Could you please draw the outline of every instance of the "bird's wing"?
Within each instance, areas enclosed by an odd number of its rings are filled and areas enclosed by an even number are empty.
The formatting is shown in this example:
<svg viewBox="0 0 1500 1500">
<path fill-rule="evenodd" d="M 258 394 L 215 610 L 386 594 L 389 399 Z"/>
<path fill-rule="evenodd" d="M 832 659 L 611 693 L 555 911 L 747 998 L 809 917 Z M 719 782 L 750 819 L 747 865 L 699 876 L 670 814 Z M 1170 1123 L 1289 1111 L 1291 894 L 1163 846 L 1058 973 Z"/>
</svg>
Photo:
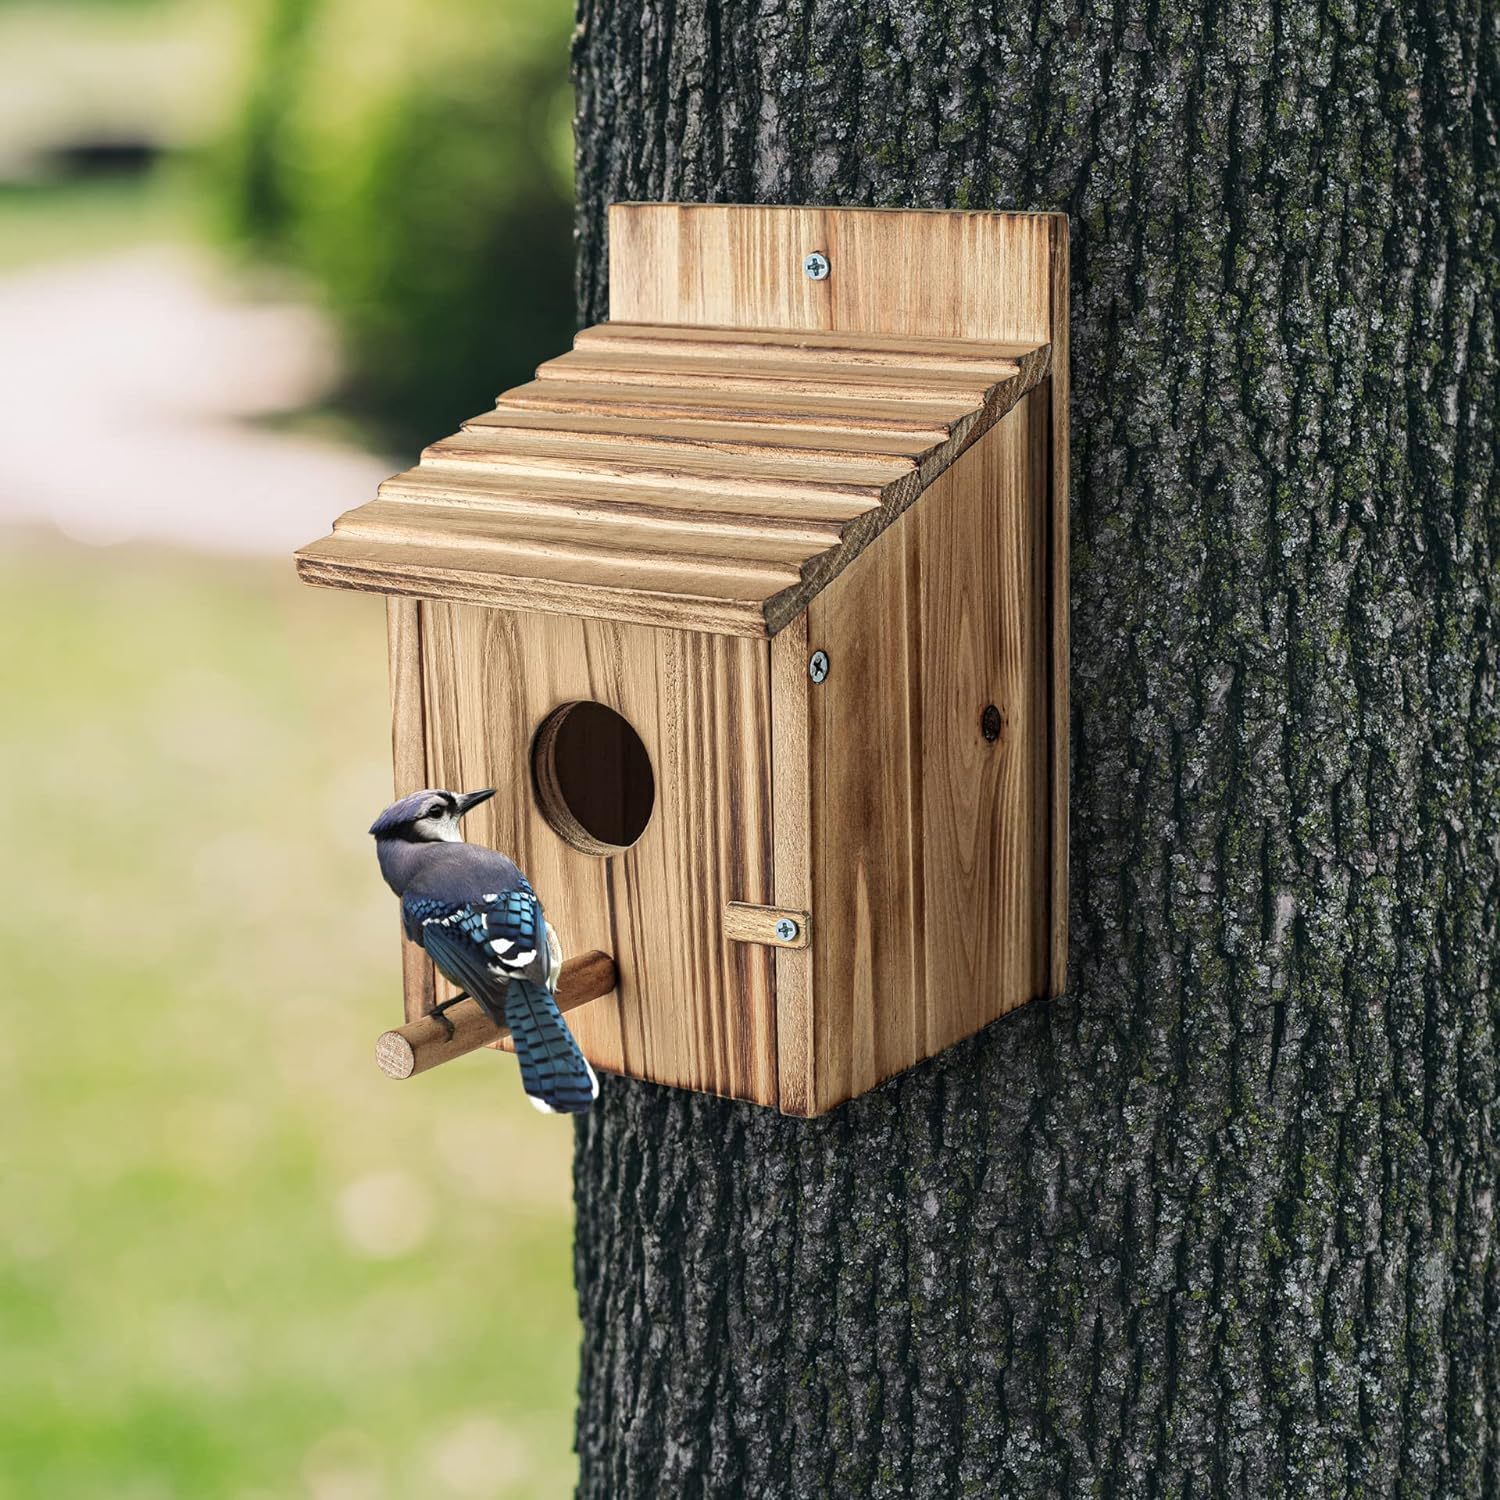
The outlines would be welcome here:
<svg viewBox="0 0 1500 1500">
<path fill-rule="evenodd" d="M 423 946 L 441 971 L 478 1001 L 496 1024 L 509 1026 L 528 1095 L 538 1107 L 554 1112 L 586 1111 L 599 1090 L 596 1078 L 567 1027 L 547 986 L 554 968 L 551 930 L 530 887 L 523 883 L 512 890 L 467 901 L 408 894 L 402 903 L 409 922 L 418 929 Z"/>
<path fill-rule="evenodd" d="M 469 896 L 408 890 L 402 902 L 403 918 L 412 937 L 431 951 L 431 936 L 446 932 L 466 938 L 488 967 L 496 969 L 501 980 L 522 975 L 547 983 L 554 958 L 549 946 L 549 924 L 545 923 L 539 903 L 529 885 L 523 882 L 508 891 Z"/>
<path fill-rule="evenodd" d="M 403 899 L 403 917 L 409 931 L 448 979 L 466 991 L 482 1006 L 496 1025 L 504 1025 L 504 986 L 508 977 L 489 944 L 487 902 L 482 900 L 468 901 L 408 893 Z"/>
</svg>

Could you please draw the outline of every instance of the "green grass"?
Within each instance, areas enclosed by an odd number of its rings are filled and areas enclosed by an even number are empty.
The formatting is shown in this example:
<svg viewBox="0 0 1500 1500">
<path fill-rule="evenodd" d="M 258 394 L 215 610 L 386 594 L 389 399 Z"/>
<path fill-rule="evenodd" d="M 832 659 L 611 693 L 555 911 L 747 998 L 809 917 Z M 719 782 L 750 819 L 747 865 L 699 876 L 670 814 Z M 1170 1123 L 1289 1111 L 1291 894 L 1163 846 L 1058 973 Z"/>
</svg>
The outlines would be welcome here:
<svg viewBox="0 0 1500 1500">
<path fill-rule="evenodd" d="M 508 1060 L 486 1052 L 400 1086 L 375 1071 L 371 1042 L 399 1011 L 396 916 L 363 829 L 389 795 L 383 621 L 378 601 L 299 588 L 286 566 L 68 548 L 8 538 L 0 558 L 0 779 L 0 973 L 9 1004 L 0 1046 L 0 1495 L 58 1500 L 249 1500 L 559 1495 L 569 1490 L 577 1327 L 570 1281 L 569 1128 L 527 1108 Z"/>
<path fill-rule="evenodd" d="M 190 242 L 202 233 L 204 212 L 199 201 L 201 194 L 186 168 L 169 164 L 141 177 L 98 178 L 20 186 L 0 184 L 0 271 L 45 262 L 55 263 L 143 245 Z"/>
</svg>

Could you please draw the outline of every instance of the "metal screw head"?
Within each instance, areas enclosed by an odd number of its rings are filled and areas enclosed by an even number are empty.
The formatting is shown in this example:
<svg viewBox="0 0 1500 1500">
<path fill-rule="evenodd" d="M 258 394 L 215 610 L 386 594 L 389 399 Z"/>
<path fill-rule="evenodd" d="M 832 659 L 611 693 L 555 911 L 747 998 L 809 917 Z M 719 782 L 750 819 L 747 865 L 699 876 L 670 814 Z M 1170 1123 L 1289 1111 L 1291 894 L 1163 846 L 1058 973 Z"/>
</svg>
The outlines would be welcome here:
<svg viewBox="0 0 1500 1500">
<path fill-rule="evenodd" d="M 823 650 L 817 650 L 810 657 L 808 670 L 811 680 L 815 683 L 822 683 L 828 675 L 829 669 L 829 658 Z"/>
<path fill-rule="evenodd" d="M 808 279 L 815 281 L 820 281 L 827 278 L 830 272 L 830 264 L 827 258 L 823 253 L 815 251 L 807 254 L 802 262 L 804 272 Z"/>
<path fill-rule="evenodd" d="M 797 938 L 799 931 L 799 926 L 793 919 L 783 917 L 776 922 L 774 931 L 777 938 L 783 942 L 791 942 Z"/>
<path fill-rule="evenodd" d="M 983 737 L 987 742 L 994 743 L 999 739 L 1002 728 L 1002 717 L 1000 712 L 994 704 L 989 704 L 983 709 L 981 717 L 981 730 Z"/>
</svg>

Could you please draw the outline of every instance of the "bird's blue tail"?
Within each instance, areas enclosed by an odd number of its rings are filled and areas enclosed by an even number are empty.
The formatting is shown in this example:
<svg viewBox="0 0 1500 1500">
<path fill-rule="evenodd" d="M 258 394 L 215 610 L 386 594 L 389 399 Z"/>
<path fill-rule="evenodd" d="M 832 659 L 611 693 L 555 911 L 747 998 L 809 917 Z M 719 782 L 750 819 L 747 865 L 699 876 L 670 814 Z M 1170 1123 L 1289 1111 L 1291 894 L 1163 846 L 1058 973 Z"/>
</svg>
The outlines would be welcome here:
<svg viewBox="0 0 1500 1500">
<path fill-rule="evenodd" d="M 582 1113 L 589 1109 L 598 1092 L 598 1080 L 568 1028 L 549 990 L 531 980 L 512 978 L 505 987 L 505 1018 L 514 1042 L 525 1091 L 535 1106 L 550 1113 Z"/>
</svg>

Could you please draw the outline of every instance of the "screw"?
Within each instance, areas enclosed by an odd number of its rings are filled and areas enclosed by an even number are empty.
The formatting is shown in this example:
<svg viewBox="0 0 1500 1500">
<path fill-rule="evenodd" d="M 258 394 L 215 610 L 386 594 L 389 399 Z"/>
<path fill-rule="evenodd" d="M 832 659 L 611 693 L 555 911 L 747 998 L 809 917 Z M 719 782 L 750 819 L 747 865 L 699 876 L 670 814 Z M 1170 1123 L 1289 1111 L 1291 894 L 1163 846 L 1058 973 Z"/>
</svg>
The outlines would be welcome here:
<svg viewBox="0 0 1500 1500">
<path fill-rule="evenodd" d="M 817 650 L 812 655 L 809 662 L 809 676 L 814 683 L 822 683 L 829 674 L 829 658 L 823 650 Z"/>
<path fill-rule="evenodd" d="M 784 943 L 789 943 L 797 938 L 799 931 L 799 926 L 793 919 L 783 917 L 776 922 L 774 931 L 777 938 Z"/>
<path fill-rule="evenodd" d="M 827 258 L 823 253 L 815 251 L 806 255 L 802 263 L 804 272 L 808 279 L 815 281 L 820 281 L 828 277 L 830 270 L 830 265 Z"/>
<path fill-rule="evenodd" d="M 989 704 L 983 710 L 981 716 L 981 731 L 984 738 L 987 742 L 993 743 L 999 739 L 1002 727 L 1002 717 L 1000 712 L 994 704 Z"/>
</svg>

